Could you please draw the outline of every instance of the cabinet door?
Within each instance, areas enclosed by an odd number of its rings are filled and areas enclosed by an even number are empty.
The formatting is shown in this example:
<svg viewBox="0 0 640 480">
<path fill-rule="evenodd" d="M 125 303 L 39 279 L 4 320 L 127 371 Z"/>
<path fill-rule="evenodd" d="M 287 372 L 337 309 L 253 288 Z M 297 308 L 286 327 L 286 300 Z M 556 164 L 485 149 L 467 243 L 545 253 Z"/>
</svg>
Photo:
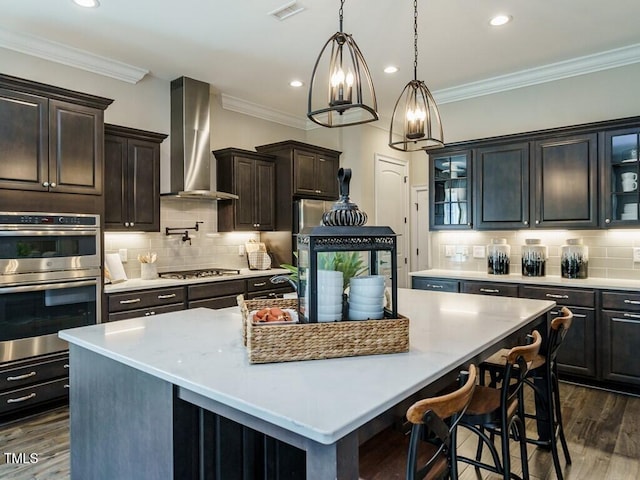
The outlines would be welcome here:
<svg viewBox="0 0 640 480">
<path fill-rule="evenodd" d="M 602 341 L 602 375 L 604 380 L 640 385 L 640 363 L 637 359 L 638 344 L 640 346 L 640 314 L 628 312 L 603 310 L 601 314 L 603 332 Z"/>
<path fill-rule="evenodd" d="M 337 175 L 339 168 L 339 159 L 336 157 L 318 154 L 317 159 L 317 173 L 316 171 L 317 186 L 321 196 L 328 200 L 337 200 L 339 195 L 339 190 L 338 186 Z"/>
<path fill-rule="evenodd" d="M 293 191 L 294 195 L 308 195 L 315 196 L 320 192 L 317 192 L 317 181 L 315 177 L 316 173 L 316 169 L 315 165 L 317 160 L 316 154 L 299 150 L 294 150 L 294 187 Z"/>
<path fill-rule="evenodd" d="M 474 153 L 474 176 L 476 197 L 475 202 L 475 225 L 477 229 L 515 229 L 528 228 L 529 221 L 529 143 L 518 143 L 520 144 L 506 145 L 477 149 Z"/>
<path fill-rule="evenodd" d="M 638 160 L 638 152 L 640 148 L 640 129 L 636 128 L 618 130 L 604 133 L 604 160 L 601 172 L 601 207 L 602 225 L 606 227 L 637 227 L 639 223 L 640 190 L 638 186 L 640 171 L 640 164 Z"/>
<path fill-rule="evenodd" d="M 234 214 L 235 218 L 234 225 L 236 230 L 256 230 L 256 225 L 255 216 L 256 190 L 255 160 L 236 156 L 234 159 L 234 177 L 235 187 L 234 192 L 240 197 L 235 202 Z"/>
<path fill-rule="evenodd" d="M 591 378 L 595 379 L 597 374 L 596 369 L 596 363 L 597 357 L 595 335 L 595 309 L 581 308 L 569 306 L 574 316 L 571 326 L 558 352 L 557 360 L 559 372 Z M 560 305 L 555 309 L 548 313 L 549 321 L 560 315 Z"/>
<path fill-rule="evenodd" d="M 159 171 L 160 167 L 160 147 L 157 143 L 129 138 L 127 148 L 128 152 L 127 173 L 127 190 L 128 220 L 132 229 L 145 231 L 160 231 Z"/>
<path fill-rule="evenodd" d="M 274 162 L 259 161 L 255 161 L 255 190 L 254 195 L 255 207 L 255 222 L 258 229 L 262 231 L 273 230 L 275 227 L 275 166 Z"/>
<path fill-rule="evenodd" d="M 128 214 L 126 190 L 127 162 L 127 139 L 123 137 L 111 135 L 106 135 L 104 152 L 105 160 L 104 172 L 105 176 L 105 229 L 118 230 L 125 229 L 125 222 L 128 222 Z"/>
<path fill-rule="evenodd" d="M 472 211 L 471 164 L 471 152 L 467 150 L 460 150 L 456 151 L 443 151 L 430 154 L 430 174 L 431 182 L 430 205 L 430 229 L 434 230 L 455 229 L 470 229 L 472 225 L 471 215 Z"/>
<path fill-rule="evenodd" d="M 49 105 L 49 181 L 51 191 L 65 193 L 102 194 L 103 146 L 104 142 L 103 131 L 103 111 L 99 109 L 77 105 L 55 100 L 50 100 Z"/>
<path fill-rule="evenodd" d="M 48 99 L 41 97 L 20 93 L 5 89 L 0 89 L 0 188 L 24 190 L 47 190 L 43 185 L 48 179 Z"/>
<path fill-rule="evenodd" d="M 597 134 L 586 134 L 557 139 L 535 141 L 534 188 L 532 207 L 535 227 L 588 228 L 596 227 L 598 223 L 597 204 Z"/>
</svg>

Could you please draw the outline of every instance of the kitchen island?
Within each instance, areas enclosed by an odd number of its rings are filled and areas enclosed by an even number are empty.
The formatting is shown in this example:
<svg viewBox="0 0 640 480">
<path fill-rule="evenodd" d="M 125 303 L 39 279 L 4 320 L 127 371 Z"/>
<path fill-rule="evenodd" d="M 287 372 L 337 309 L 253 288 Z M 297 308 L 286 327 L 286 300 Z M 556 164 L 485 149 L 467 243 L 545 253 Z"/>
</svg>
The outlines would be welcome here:
<svg viewBox="0 0 640 480">
<path fill-rule="evenodd" d="M 398 311 L 410 319 L 410 351 L 406 353 L 258 365 L 249 365 L 241 337 L 241 317 L 238 307 L 219 310 L 197 309 L 61 331 L 60 336 L 70 343 L 71 361 L 71 479 L 123 479 L 256 478 L 251 469 L 262 468 L 257 478 L 306 478 L 310 480 L 354 480 L 358 478 L 358 445 L 399 415 L 416 397 L 431 394 L 454 377 L 461 366 L 478 362 L 544 321 L 555 301 L 487 297 L 400 289 L 398 293 Z M 293 457 L 302 458 L 302 472 L 295 463 L 284 472 L 268 473 Z M 257 460 L 267 458 L 263 466 Z"/>
</svg>

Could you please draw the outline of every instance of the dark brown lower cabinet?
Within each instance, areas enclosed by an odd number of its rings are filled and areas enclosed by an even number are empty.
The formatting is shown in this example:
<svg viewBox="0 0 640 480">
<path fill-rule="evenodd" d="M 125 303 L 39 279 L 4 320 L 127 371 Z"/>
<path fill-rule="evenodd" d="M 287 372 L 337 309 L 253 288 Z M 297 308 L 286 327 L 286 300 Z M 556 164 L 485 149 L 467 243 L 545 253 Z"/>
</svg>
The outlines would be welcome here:
<svg viewBox="0 0 640 480">
<path fill-rule="evenodd" d="M 602 337 L 602 377 L 606 380 L 636 385 L 640 385 L 640 362 L 637 358 L 640 345 L 640 292 L 616 292 L 604 291 L 602 295 L 602 305 L 603 309 L 601 313 Z"/>
<path fill-rule="evenodd" d="M 595 379 L 597 375 L 597 352 L 595 335 L 596 329 L 596 314 L 594 309 L 574 307 L 568 307 L 574 315 L 571 327 L 558 353 L 557 359 L 559 371 L 570 374 L 588 378 Z M 548 314 L 550 322 L 555 317 L 560 315 L 560 308 L 556 308 Z"/>
<path fill-rule="evenodd" d="M 459 282 L 456 280 L 445 279 L 429 278 L 414 276 L 412 278 L 412 288 L 414 289 L 429 290 L 445 292 L 452 292 L 459 293 Z"/>
<path fill-rule="evenodd" d="M 245 293 L 245 280 L 231 280 L 233 281 L 213 282 L 187 286 L 188 308 L 195 308 L 202 307 L 216 309 L 234 306 L 237 305 L 237 295 Z"/>
<path fill-rule="evenodd" d="M 483 282 L 462 281 L 460 288 L 460 293 L 464 293 L 488 295 L 497 296 L 518 297 L 518 284 Z"/>
</svg>

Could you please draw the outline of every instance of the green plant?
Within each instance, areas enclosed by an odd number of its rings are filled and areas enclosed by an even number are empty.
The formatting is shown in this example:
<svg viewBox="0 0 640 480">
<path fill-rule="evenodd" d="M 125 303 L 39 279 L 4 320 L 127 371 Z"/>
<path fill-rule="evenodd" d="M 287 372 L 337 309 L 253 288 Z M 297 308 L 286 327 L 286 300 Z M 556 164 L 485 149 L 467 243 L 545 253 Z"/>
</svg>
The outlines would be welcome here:
<svg viewBox="0 0 640 480">
<path fill-rule="evenodd" d="M 346 289 L 349 285 L 350 279 L 367 271 L 367 268 L 358 252 L 330 252 L 318 256 L 318 269 L 341 271 L 343 274 L 343 288 Z"/>
</svg>

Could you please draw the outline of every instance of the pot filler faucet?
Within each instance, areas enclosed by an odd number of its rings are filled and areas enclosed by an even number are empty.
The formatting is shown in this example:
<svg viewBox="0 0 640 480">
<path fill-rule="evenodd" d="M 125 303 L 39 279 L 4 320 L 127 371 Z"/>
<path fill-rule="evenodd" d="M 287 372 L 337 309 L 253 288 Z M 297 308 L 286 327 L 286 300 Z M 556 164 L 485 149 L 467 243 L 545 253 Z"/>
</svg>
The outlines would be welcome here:
<svg viewBox="0 0 640 480">
<path fill-rule="evenodd" d="M 174 235 L 182 235 L 181 241 L 185 242 L 189 241 L 189 245 L 192 245 L 192 239 L 189 235 L 189 230 L 199 231 L 199 224 L 205 223 L 201 221 L 196 221 L 194 227 L 166 227 L 165 232 L 167 236 Z"/>
</svg>

